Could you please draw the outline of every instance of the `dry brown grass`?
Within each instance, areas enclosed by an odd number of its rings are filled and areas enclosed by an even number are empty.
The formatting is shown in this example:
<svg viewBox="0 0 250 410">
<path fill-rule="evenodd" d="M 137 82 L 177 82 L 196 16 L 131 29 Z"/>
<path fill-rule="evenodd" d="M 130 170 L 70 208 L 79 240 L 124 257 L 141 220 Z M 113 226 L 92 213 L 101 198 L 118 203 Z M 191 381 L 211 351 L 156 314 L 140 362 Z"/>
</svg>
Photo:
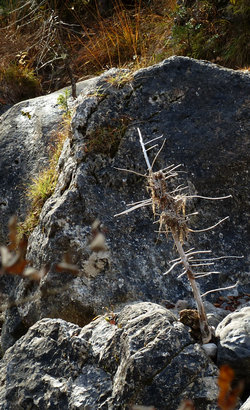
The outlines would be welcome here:
<svg viewBox="0 0 250 410">
<path fill-rule="evenodd" d="M 88 25 L 82 16 L 75 15 L 72 9 L 72 17 L 79 26 L 78 33 L 72 29 L 63 26 L 64 36 L 63 40 L 65 48 L 69 54 L 76 79 L 91 74 L 95 74 L 110 67 L 125 67 L 136 69 L 147 66 L 171 55 L 169 47 L 169 38 L 171 34 L 172 17 L 171 12 L 175 8 L 176 0 L 151 1 L 150 6 L 142 5 L 142 0 L 135 0 L 134 7 L 126 8 L 121 0 L 115 0 L 115 9 L 111 16 L 103 17 L 99 12 L 93 13 Z M 1 98 L 10 102 L 16 102 L 66 85 L 68 81 L 67 74 L 60 55 L 64 53 L 56 32 L 50 23 L 56 15 L 50 19 L 50 9 L 39 10 L 30 20 L 25 18 L 29 11 L 28 7 L 21 12 L 13 12 L 7 16 L 0 18 L 0 32 L 1 36 L 0 53 L 2 57 L 0 61 L 0 90 Z M 51 60 L 53 64 L 46 64 Z"/>
<path fill-rule="evenodd" d="M 170 36 L 172 20 L 171 14 L 176 2 L 173 0 L 169 2 L 164 1 L 160 2 L 155 2 L 149 7 L 142 7 L 141 0 L 136 0 L 134 10 L 126 9 L 120 0 L 116 0 L 116 4 L 115 11 L 111 17 L 105 18 L 98 14 L 95 22 L 91 29 L 82 25 L 84 35 L 80 38 L 76 36 L 72 46 L 77 56 L 74 62 L 76 71 L 78 70 L 82 73 L 88 74 L 93 71 L 98 71 L 112 67 L 127 67 L 137 69 L 161 60 L 171 54 L 168 44 L 168 37 Z"/>
<path fill-rule="evenodd" d="M 242 30 L 236 19 L 232 27 L 241 34 L 227 40 L 227 27 L 223 26 L 225 20 L 216 18 L 218 11 L 212 3 L 206 2 L 201 5 L 196 2 L 192 10 L 188 8 L 183 11 L 181 7 L 177 7 L 176 0 L 152 0 L 148 2 L 141 0 L 134 0 L 133 7 L 125 7 L 122 0 L 113 0 L 115 7 L 108 17 L 104 17 L 99 11 L 82 3 L 75 1 L 76 12 L 66 3 L 54 0 L 53 12 L 50 2 L 39 8 L 31 16 L 29 0 L 19 11 L 0 17 L 0 33 L 1 37 L 0 48 L 0 99 L 14 102 L 69 85 L 69 65 L 71 65 L 76 81 L 88 75 L 97 75 L 102 71 L 111 67 L 128 68 L 134 70 L 157 63 L 174 54 L 187 55 L 196 58 L 204 58 L 234 68 L 248 67 L 246 40 L 248 31 L 247 18 L 249 11 L 246 0 L 242 0 L 246 13 L 241 12 L 241 17 L 246 14 Z M 231 6 L 235 8 L 233 16 L 238 14 L 237 4 Z M 62 24 L 63 34 L 60 33 L 60 22 L 65 21 L 66 25 Z M 24 4 L 19 0 L 15 4 Z M 11 82 L 9 79 L 11 70 L 12 74 Z"/>
</svg>

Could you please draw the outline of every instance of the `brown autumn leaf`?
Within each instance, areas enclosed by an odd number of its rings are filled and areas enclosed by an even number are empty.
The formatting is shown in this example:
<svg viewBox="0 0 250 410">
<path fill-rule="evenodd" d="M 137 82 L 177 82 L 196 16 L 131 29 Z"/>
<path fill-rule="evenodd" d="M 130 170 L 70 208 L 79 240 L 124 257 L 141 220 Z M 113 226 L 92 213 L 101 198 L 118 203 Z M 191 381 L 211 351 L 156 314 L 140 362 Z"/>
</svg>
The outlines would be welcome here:
<svg viewBox="0 0 250 410">
<path fill-rule="evenodd" d="M 7 273 L 18 275 L 22 275 L 24 269 L 27 264 L 27 262 L 24 258 L 22 252 L 18 252 L 16 253 L 10 252 L 8 248 L 4 246 L 1 246 L 0 249 L 1 258 L 2 262 L 2 267 L 4 272 Z"/>
<path fill-rule="evenodd" d="M 156 408 L 152 406 L 135 405 L 132 405 L 131 410 L 156 410 Z"/>
<path fill-rule="evenodd" d="M 72 261 L 71 257 L 69 253 L 65 253 L 61 262 L 56 265 L 56 271 L 60 272 L 64 272 L 66 271 L 76 275 L 79 273 L 79 269 L 77 265 L 73 264 Z"/>
<path fill-rule="evenodd" d="M 99 232 L 93 239 L 91 242 L 89 246 L 91 250 L 95 252 L 106 251 L 107 249 L 107 247 L 105 237 L 103 234 L 104 233 Z"/>
<path fill-rule="evenodd" d="M 59 272 L 64 272 L 66 271 L 77 275 L 79 272 L 79 270 L 77 266 L 76 265 L 67 263 L 62 261 L 56 265 L 56 271 Z"/>
<path fill-rule="evenodd" d="M 1 247 L 5 249 L 1 249 L 2 260 L 2 264 L 4 269 L 7 273 L 13 274 L 20 275 L 22 276 L 24 269 L 28 263 L 28 262 L 25 258 L 27 247 L 27 239 L 28 238 L 24 237 L 19 241 L 18 246 L 18 248 L 16 252 L 11 252 L 9 248 L 3 247 Z"/>
<path fill-rule="evenodd" d="M 105 230 L 98 218 L 93 223 L 91 229 L 91 237 L 89 242 L 89 246 L 92 252 L 108 251 L 107 250 L 108 248 L 106 244 L 106 239 L 104 234 Z"/>
</svg>

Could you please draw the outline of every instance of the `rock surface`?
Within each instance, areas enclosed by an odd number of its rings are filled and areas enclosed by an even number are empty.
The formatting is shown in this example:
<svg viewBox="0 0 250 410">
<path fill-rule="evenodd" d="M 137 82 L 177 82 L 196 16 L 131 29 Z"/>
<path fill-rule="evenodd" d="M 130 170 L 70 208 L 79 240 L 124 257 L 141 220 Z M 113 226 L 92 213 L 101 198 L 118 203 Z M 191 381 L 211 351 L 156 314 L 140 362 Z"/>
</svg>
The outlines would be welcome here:
<svg viewBox="0 0 250 410">
<path fill-rule="evenodd" d="M 133 212 L 126 216 L 115 218 L 115 214 L 124 210 L 127 204 L 148 197 L 145 185 L 145 178 L 139 175 L 118 171 L 117 167 L 145 174 L 145 164 L 138 140 L 137 126 L 147 141 L 162 134 L 166 137 L 167 141 L 155 164 L 155 170 L 170 164 L 183 163 L 184 174 L 179 174 L 177 185 L 183 183 L 188 185 L 187 193 L 195 193 L 214 197 L 232 193 L 234 198 L 215 202 L 199 200 L 189 202 L 187 212 L 193 212 L 195 207 L 201 215 L 194 218 L 192 227 L 203 228 L 213 224 L 225 216 L 230 215 L 230 222 L 224 224 L 218 229 L 190 236 L 184 248 L 213 249 L 214 256 L 246 254 L 247 209 L 245 198 L 247 189 L 248 155 L 247 147 L 249 125 L 247 116 L 249 81 L 249 74 L 224 69 L 209 63 L 182 57 L 173 57 L 155 66 L 140 70 L 132 78 L 127 71 L 111 70 L 85 86 L 75 105 L 75 112 L 72 122 L 72 138 L 66 141 L 58 166 L 60 172 L 59 179 L 54 195 L 47 200 L 41 213 L 39 224 L 30 237 L 28 257 L 36 266 L 51 265 L 50 271 L 38 287 L 23 280 L 14 290 L 13 298 L 18 301 L 17 313 L 24 327 L 28 327 L 43 317 L 59 317 L 83 326 L 104 308 L 140 300 L 164 304 L 166 299 L 174 303 L 179 299 L 187 299 L 191 304 L 192 296 L 186 278 L 178 278 L 175 270 L 166 276 L 162 275 L 169 267 L 169 260 L 177 257 L 172 242 L 156 232 L 151 210 L 147 208 Z M 225 259 L 221 267 L 216 264 L 214 269 L 223 271 L 221 275 L 203 277 L 201 284 L 202 292 L 220 286 L 231 285 L 239 278 L 239 287 L 227 292 L 235 294 L 246 291 L 249 282 L 246 275 L 247 263 L 246 259 Z M 101 257 L 93 256 L 90 267 L 88 262 L 91 252 L 89 245 L 91 225 L 97 218 L 101 221 L 110 253 Z M 77 278 L 70 274 L 56 272 L 53 264 L 61 260 L 64 252 L 70 253 L 72 260 L 81 269 Z M 150 152 L 151 160 L 156 154 L 159 146 Z M 173 181 L 169 181 L 171 190 L 174 185 Z M 21 303 L 27 299 L 31 302 Z"/>
<path fill-rule="evenodd" d="M 191 235 L 187 247 L 194 246 L 199 249 L 213 249 L 217 256 L 228 254 L 244 255 L 247 222 L 245 196 L 247 185 L 247 151 L 248 127 L 246 110 L 248 101 L 249 76 L 207 63 L 179 57 L 169 59 L 161 64 L 136 72 L 133 81 L 129 83 L 126 72 L 110 72 L 100 77 L 93 90 L 87 90 L 79 97 L 72 123 L 72 138 L 65 147 L 59 163 L 61 172 L 55 194 L 46 203 L 41 214 L 40 223 L 30 238 L 29 257 L 37 264 L 48 264 L 60 259 L 63 252 L 69 251 L 82 273 L 77 279 L 70 278 L 63 302 L 50 298 L 40 307 L 42 316 L 58 315 L 66 309 L 61 304 L 82 306 L 81 311 L 88 309 L 99 312 L 102 307 L 134 300 L 150 300 L 160 303 L 165 299 L 176 301 L 190 296 L 190 291 L 183 278 L 178 280 L 174 271 L 164 278 L 161 274 L 168 269 L 168 260 L 176 257 L 171 240 L 167 241 L 156 233 L 152 220 L 152 213 L 150 209 L 139 210 L 124 217 L 114 218 L 115 214 L 125 209 L 126 204 L 147 197 L 144 179 L 134 174 L 118 171 L 116 167 L 145 172 L 145 165 L 138 141 L 137 126 L 147 141 L 162 134 L 168 139 L 155 165 L 156 169 L 174 163 L 183 163 L 190 191 L 213 197 L 229 194 L 233 195 L 232 199 L 214 202 L 197 200 L 195 204 L 201 218 L 193 220 L 197 227 L 207 227 L 224 216 L 230 214 L 230 223 L 223 224 L 221 229 L 199 235 Z M 91 223 L 98 217 L 104 225 L 111 255 L 105 266 L 91 278 L 84 267 L 90 251 L 87 246 Z M 203 290 L 234 283 L 236 271 L 241 282 L 238 292 L 246 288 L 247 279 L 244 275 L 247 268 L 245 259 L 228 259 L 223 263 L 221 276 L 205 277 L 201 284 Z M 56 281 L 57 277 L 51 269 L 43 286 L 47 290 Z M 158 149 L 151 151 L 152 159 Z M 192 212 L 194 205 L 193 201 L 189 206 Z M 64 318 L 75 321 L 73 316 Z M 184 182 L 180 174 L 179 183 Z"/>
<path fill-rule="evenodd" d="M 11 215 L 18 213 L 19 217 L 24 217 L 27 205 L 27 200 L 25 196 L 25 190 L 28 183 L 48 162 L 48 157 L 49 145 L 53 144 L 53 131 L 57 129 L 62 119 L 62 112 L 56 105 L 58 93 L 43 97 L 25 101 L 15 105 L 9 110 L 1 116 L 0 123 L 0 228 L 0 243 L 6 242 L 7 232 L 7 223 Z"/>
<path fill-rule="evenodd" d="M 83 328 L 59 319 L 44 319 L 38 322 L 5 353 L 0 365 L 0 397 L 1 409 L 62 409 L 128 409 L 132 404 L 157 405 L 157 409 L 176 409 L 182 398 L 188 397 L 194 400 L 197 410 L 215 410 L 217 393 L 216 379 L 217 369 L 198 344 L 193 343 L 186 328 L 166 309 L 153 303 L 141 303 L 128 305 L 118 313 L 111 312 L 104 317 L 99 318 Z"/>
<path fill-rule="evenodd" d="M 0 117 L 0 243 L 6 243 L 8 220 L 12 215 L 17 214 L 21 219 L 24 218 L 27 208 L 27 199 L 25 193 L 27 185 L 48 162 L 49 152 L 55 140 L 55 134 L 61 128 L 63 111 L 58 105 L 57 98 L 65 90 L 60 90 L 51 94 L 23 101 L 13 106 Z M 93 79 L 87 81 L 78 83 L 78 93 L 87 86 L 88 88 L 93 81 Z"/>
<path fill-rule="evenodd" d="M 228 315 L 218 326 L 216 330 L 216 335 L 219 339 L 217 358 L 218 362 L 218 365 L 227 364 L 231 365 L 235 372 L 238 380 L 244 380 L 246 390 L 250 388 L 250 305 Z"/>
<path fill-rule="evenodd" d="M 159 409 L 176 409 L 183 398 L 193 399 L 197 410 L 215 410 L 217 394 L 217 368 L 204 351 L 191 337 L 189 331 L 165 306 L 194 308 L 192 295 L 186 278 L 177 278 L 178 271 L 162 276 L 169 267 L 169 260 L 177 257 L 172 242 L 156 232 L 151 209 L 145 208 L 118 218 L 113 215 L 124 210 L 127 204 L 148 197 L 144 175 L 146 168 L 138 140 L 137 126 L 147 141 L 162 134 L 168 139 L 155 164 L 155 169 L 182 162 L 185 173 L 179 173 L 176 183 L 188 185 L 187 194 L 197 193 L 214 197 L 232 193 L 233 198 L 225 201 L 204 202 L 200 199 L 188 201 L 187 212 L 199 211 L 200 217 L 194 217 L 192 228 L 208 227 L 229 214 L 231 223 L 223 224 L 219 230 L 190 235 L 184 249 L 214 250 L 214 256 L 231 255 L 246 255 L 247 209 L 246 198 L 249 154 L 247 150 L 249 127 L 247 108 L 249 104 L 249 75 L 221 68 L 212 64 L 175 56 L 158 65 L 138 71 L 132 78 L 128 71 L 113 69 L 101 76 L 78 85 L 82 90 L 75 104 L 71 136 L 65 143 L 58 165 L 59 179 L 53 196 L 47 200 L 41 212 L 39 224 L 29 239 L 28 257 L 36 267 L 47 265 L 49 273 L 38 283 L 17 278 L 1 278 L 0 292 L 10 296 L 10 307 L 0 319 L 2 327 L 1 344 L 4 355 L 0 362 L 0 403 L 3 409 L 80 409 L 85 408 L 128 409 L 131 404 L 155 406 Z M 1 198 L 8 200 L 0 215 L 0 242 L 6 242 L 6 224 L 9 215 L 16 211 L 22 217 L 27 210 L 22 195 L 23 185 L 48 161 L 47 148 L 52 130 L 61 122 L 61 113 L 55 103 L 59 93 L 18 104 L 1 117 L 0 138 Z M 242 310 L 224 319 L 216 331 L 219 338 L 218 363 L 230 362 L 234 366 L 234 357 L 242 356 L 241 368 L 248 372 L 249 364 L 247 330 L 247 310 Z M 233 294 L 237 303 L 241 294 L 248 291 L 247 263 L 246 259 L 227 259 L 212 268 L 223 271 L 221 275 L 203 277 L 201 284 L 201 292 L 240 281 L 237 287 L 223 294 Z M 66 253 L 79 268 L 78 276 L 57 270 L 56 265 Z M 210 323 L 216 327 L 225 312 L 207 301 Z M 99 238 L 105 238 L 105 249 L 93 241 L 93 226 L 98 219 Z M 148 153 L 152 161 L 160 146 Z M 92 321 L 105 308 L 110 312 Z M 130 169 L 138 174 L 123 172 L 116 168 Z M 174 181 L 169 180 L 169 189 L 175 189 Z M 13 126 L 19 132 L 18 145 Z"/>
<path fill-rule="evenodd" d="M 240 408 L 240 410 L 249 410 L 250 408 L 250 396 Z"/>
</svg>

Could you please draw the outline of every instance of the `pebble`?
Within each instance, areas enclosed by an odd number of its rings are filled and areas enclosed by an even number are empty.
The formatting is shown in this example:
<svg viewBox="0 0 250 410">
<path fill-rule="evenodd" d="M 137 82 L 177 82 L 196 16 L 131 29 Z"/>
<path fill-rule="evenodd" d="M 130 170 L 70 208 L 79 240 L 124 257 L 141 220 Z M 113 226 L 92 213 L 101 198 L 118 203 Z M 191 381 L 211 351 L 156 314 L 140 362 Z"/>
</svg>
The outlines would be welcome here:
<svg viewBox="0 0 250 410">
<path fill-rule="evenodd" d="M 202 347 L 203 349 L 210 358 L 215 358 L 217 353 L 217 348 L 216 344 L 212 343 L 206 343 L 208 344 L 203 344 Z"/>
</svg>

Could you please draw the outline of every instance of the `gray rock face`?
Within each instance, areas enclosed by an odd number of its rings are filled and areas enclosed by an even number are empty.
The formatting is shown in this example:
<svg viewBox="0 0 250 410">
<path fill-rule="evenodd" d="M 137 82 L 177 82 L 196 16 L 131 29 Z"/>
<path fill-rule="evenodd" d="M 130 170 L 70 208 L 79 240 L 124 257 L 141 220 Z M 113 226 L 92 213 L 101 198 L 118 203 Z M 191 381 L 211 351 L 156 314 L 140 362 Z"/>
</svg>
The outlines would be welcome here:
<svg viewBox="0 0 250 410">
<path fill-rule="evenodd" d="M 64 298 L 48 297 L 39 307 L 42 316 L 59 316 L 76 322 L 75 315 L 62 317 L 66 306 L 81 306 L 81 313 L 88 309 L 99 313 L 102 307 L 134 300 L 150 300 L 160 303 L 165 299 L 176 301 L 190 296 L 189 288 L 184 279 L 177 279 L 174 271 L 164 278 L 161 274 L 168 269 L 168 260 L 176 257 L 171 240 L 167 242 L 164 237 L 155 233 L 156 225 L 152 225 L 152 211 L 147 208 L 131 213 L 126 217 L 113 218 L 115 214 L 125 209 L 127 204 L 147 197 L 144 178 L 134 174 L 118 171 L 115 167 L 123 168 L 145 173 L 145 165 L 138 141 L 137 126 L 147 141 L 162 134 L 168 139 L 155 165 L 155 169 L 171 164 L 183 163 L 190 192 L 197 190 L 200 194 L 214 197 L 232 193 L 233 199 L 214 202 L 197 200 L 195 206 L 201 215 L 193 221 L 197 228 L 207 227 L 224 216 L 230 215 L 230 222 L 225 224 L 218 230 L 190 237 L 186 247 L 194 246 L 199 249 L 212 249 L 217 257 L 226 254 L 244 255 L 247 222 L 245 196 L 247 188 L 247 151 L 248 127 L 246 110 L 248 98 L 249 75 L 220 68 L 212 64 L 175 56 L 156 66 L 137 71 L 132 82 L 123 83 L 127 72 L 112 71 L 100 77 L 92 91 L 87 90 L 79 97 L 72 123 L 72 138 L 66 145 L 59 163 L 61 172 L 55 194 L 47 201 L 41 214 L 40 223 L 31 236 L 29 248 L 29 258 L 37 264 L 48 264 L 60 259 L 63 252 L 69 251 L 82 273 L 78 278 L 69 278 Z M 91 224 L 98 217 L 105 227 L 110 253 L 110 259 L 95 277 L 89 277 L 84 266 L 89 255 L 88 240 Z M 247 280 L 244 274 L 246 267 L 246 259 L 228 259 L 223 263 L 221 276 L 205 277 L 201 283 L 202 291 L 235 282 L 237 272 L 241 282 L 238 291 L 246 289 Z M 54 283 L 60 284 L 60 279 L 51 269 L 42 286 L 47 292 Z M 151 151 L 151 159 L 157 153 L 157 148 Z M 194 205 L 193 201 L 188 207 L 193 212 Z M 180 173 L 179 183 L 185 182 Z"/>
<path fill-rule="evenodd" d="M 48 96 L 28 100 L 15 105 L 9 110 L 1 116 L 0 123 L 0 227 L 0 243 L 6 242 L 7 230 L 7 224 L 9 217 L 18 213 L 19 217 L 24 217 L 27 205 L 27 200 L 25 196 L 25 192 L 28 182 L 47 164 L 48 160 L 49 146 L 53 144 L 53 131 L 57 129 L 62 119 L 62 111 L 55 105 L 59 93 L 55 93 Z"/>
<path fill-rule="evenodd" d="M 245 307 L 240 310 L 229 314 L 218 326 L 216 330 L 216 335 L 219 339 L 218 351 L 217 356 L 219 366 L 226 363 L 231 365 L 235 370 L 237 378 L 245 381 L 246 385 L 246 389 L 250 387 L 250 307 Z"/>
<path fill-rule="evenodd" d="M 63 112 L 57 105 L 57 99 L 60 92 L 57 92 L 50 95 L 28 100 L 15 105 L 6 112 L 0 118 L 0 244 L 6 243 L 8 240 L 7 236 L 8 232 L 8 222 L 10 217 L 15 214 L 22 220 L 25 216 L 28 207 L 26 193 L 25 193 L 27 186 L 40 170 L 48 164 L 49 151 L 53 145 L 55 138 L 54 133 L 59 130 L 62 119 Z M 2 349 L 4 350 L 13 344 L 16 339 L 26 332 L 28 328 L 23 322 L 22 318 L 16 309 L 12 308 L 5 314 L 5 320 L 1 334 L 1 341 Z M 1 304 L 6 302 L 7 297 L 11 295 L 18 282 L 18 278 L 10 277 L 5 277 L 0 274 L 0 286 Z"/>
<path fill-rule="evenodd" d="M 148 197 L 144 178 L 139 175 L 118 171 L 116 167 L 128 169 L 144 174 L 146 169 L 144 159 L 139 145 L 137 127 L 141 130 L 146 142 L 163 134 L 167 141 L 155 164 L 155 170 L 169 165 L 183 163 L 184 174 L 180 173 L 177 184 L 188 185 L 187 193 L 195 193 L 214 197 L 232 193 L 233 199 L 215 202 L 198 200 L 189 202 L 187 212 L 193 212 L 194 206 L 200 213 L 199 219 L 195 216 L 193 227 L 198 229 L 212 225 L 224 216 L 230 215 L 230 222 L 222 224 L 221 229 L 190 235 L 184 249 L 192 247 L 203 250 L 213 249 L 215 255 L 246 255 L 247 205 L 245 199 L 247 188 L 248 135 L 249 126 L 247 112 L 250 79 L 249 75 L 221 68 L 212 64 L 181 57 L 173 57 L 158 65 L 138 71 L 130 82 L 128 72 L 112 70 L 86 86 L 76 102 L 72 125 L 72 138 L 66 142 L 58 164 L 59 180 L 54 194 L 45 204 L 40 216 L 40 223 L 30 237 L 28 257 L 35 265 L 53 265 L 38 289 L 23 281 L 16 288 L 13 297 L 19 301 L 18 314 L 27 328 L 42 317 L 59 317 L 83 326 L 106 306 L 116 306 L 133 301 L 143 300 L 164 304 L 164 300 L 193 299 L 186 278 L 178 279 L 175 270 L 166 276 L 161 275 L 169 268 L 168 261 L 177 257 L 172 242 L 155 232 L 158 228 L 153 223 L 152 211 L 148 207 L 115 219 L 115 214 L 125 209 L 127 204 Z M 215 270 L 221 270 L 223 274 L 204 277 L 200 282 L 202 292 L 210 289 L 232 284 L 239 278 L 239 287 L 228 293 L 246 292 L 248 281 L 245 272 L 247 268 L 246 259 L 226 259 L 221 266 L 214 265 Z M 87 261 L 91 252 L 88 246 L 91 226 L 96 217 L 103 223 L 110 256 L 94 259 L 90 270 Z M 64 252 L 68 252 L 81 271 L 77 278 L 69 274 L 56 273 L 53 263 L 60 261 Z M 152 160 L 159 147 L 149 153 Z M 28 296 L 31 302 L 20 304 Z M 170 180 L 169 189 L 177 186 Z"/>
<path fill-rule="evenodd" d="M 76 325 L 57 319 L 44 319 L 38 322 L 5 353 L 0 365 L 0 401 L 2 409 L 46 409 L 50 408 L 61 409 L 128 409 L 132 404 L 157 405 L 157 409 L 176 409 L 182 398 L 187 397 L 194 400 L 197 410 L 216 410 L 217 387 L 216 382 L 217 369 L 205 354 L 199 345 L 193 344 L 186 328 L 166 309 L 151 303 L 140 303 L 126 306 L 119 314 L 111 313 L 106 317 L 100 317 L 82 329 Z"/>
<path fill-rule="evenodd" d="M 20 218 L 24 218 L 27 208 L 27 199 L 25 193 L 27 185 L 48 162 L 49 152 L 54 143 L 55 137 L 55 133 L 59 131 L 62 120 L 63 110 L 57 105 L 57 98 L 64 90 L 60 90 L 49 95 L 39 97 L 21 102 L 13 106 L 0 117 L 0 243 L 5 243 L 8 231 L 7 226 L 10 216 L 17 214 Z M 78 93 L 88 85 L 92 84 L 93 79 L 78 84 Z"/>
</svg>

